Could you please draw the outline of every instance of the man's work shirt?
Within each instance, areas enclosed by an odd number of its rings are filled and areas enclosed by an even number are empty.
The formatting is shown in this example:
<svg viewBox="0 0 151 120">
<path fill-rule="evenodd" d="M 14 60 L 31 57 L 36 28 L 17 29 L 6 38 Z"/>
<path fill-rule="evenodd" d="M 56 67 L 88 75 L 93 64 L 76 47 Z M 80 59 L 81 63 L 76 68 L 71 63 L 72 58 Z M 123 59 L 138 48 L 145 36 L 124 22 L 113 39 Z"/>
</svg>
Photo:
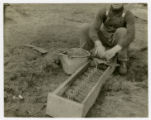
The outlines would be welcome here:
<svg viewBox="0 0 151 120">
<path fill-rule="evenodd" d="M 127 11 L 122 7 L 121 9 L 117 10 L 113 10 L 112 7 L 108 10 L 108 15 L 106 15 L 107 9 L 101 9 L 96 16 L 95 20 L 93 24 L 90 29 L 89 34 L 90 38 L 94 41 L 98 40 L 99 39 L 98 34 L 98 33 L 100 30 L 100 28 L 103 33 L 104 31 L 104 35 L 107 34 L 113 34 L 116 30 L 117 29 L 121 27 L 125 27 L 127 30 L 127 40 L 123 43 L 121 45 L 122 47 L 126 47 L 134 40 L 135 32 L 135 21 L 134 16 L 131 12 L 127 10 Z M 122 18 L 123 13 L 125 13 L 125 14 Z M 108 37 L 107 35 L 104 37 Z M 102 26 L 103 24 L 103 28 Z"/>
</svg>

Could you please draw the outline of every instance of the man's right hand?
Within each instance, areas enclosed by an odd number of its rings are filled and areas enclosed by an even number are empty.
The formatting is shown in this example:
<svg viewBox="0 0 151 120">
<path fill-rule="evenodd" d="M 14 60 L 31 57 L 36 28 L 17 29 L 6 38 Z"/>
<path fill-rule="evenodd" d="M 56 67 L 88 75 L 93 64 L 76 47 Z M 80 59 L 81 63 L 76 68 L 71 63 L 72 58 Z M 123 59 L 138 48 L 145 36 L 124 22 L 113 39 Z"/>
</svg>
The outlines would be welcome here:
<svg viewBox="0 0 151 120">
<path fill-rule="evenodd" d="M 94 54 L 99 57 L 102 58 L 106 57 L 105 56 L 105 48 L 100 41 L 101 40 L 97 40 L 96 42 L 95 40 L 95 53 Z"/>
</svg>

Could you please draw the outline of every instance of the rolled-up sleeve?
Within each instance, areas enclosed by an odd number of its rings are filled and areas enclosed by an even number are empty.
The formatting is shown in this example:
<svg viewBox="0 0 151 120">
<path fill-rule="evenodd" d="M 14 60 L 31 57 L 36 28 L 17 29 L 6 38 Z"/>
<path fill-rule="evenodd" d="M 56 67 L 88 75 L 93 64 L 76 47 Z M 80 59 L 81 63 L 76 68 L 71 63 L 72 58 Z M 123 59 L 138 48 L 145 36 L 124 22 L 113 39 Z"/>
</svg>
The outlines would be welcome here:
<svg viewBox="0 0 151 120">
<path fill-rule="evenodd" d="M 95 41 L 99 39 L 98 35 L 98 31 L 99 31 L 103 21 L 104 15 L 105 17 L 105 11 L 107 10 L 103 9 L 100 9 L 97 14 L 94 21 L 91 26 L 89 30 L 89 37 L 94 41 Z"/>
</svg>

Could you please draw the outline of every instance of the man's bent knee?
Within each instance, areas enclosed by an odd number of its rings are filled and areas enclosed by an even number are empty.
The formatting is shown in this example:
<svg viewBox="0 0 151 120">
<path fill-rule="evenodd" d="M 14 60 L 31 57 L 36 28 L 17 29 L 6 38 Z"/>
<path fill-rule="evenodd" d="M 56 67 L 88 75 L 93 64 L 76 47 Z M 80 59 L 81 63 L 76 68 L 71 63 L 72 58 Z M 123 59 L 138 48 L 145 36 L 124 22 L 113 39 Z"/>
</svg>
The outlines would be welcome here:
<svg viewBox="0 0 151 120">
<path fill-rule="evenodd" d="M 123 27 L 119 28 L 116 30 L 116 33 L 124 35 L 128 34 L 127 33 L 127 29 Z"/>
</svg>

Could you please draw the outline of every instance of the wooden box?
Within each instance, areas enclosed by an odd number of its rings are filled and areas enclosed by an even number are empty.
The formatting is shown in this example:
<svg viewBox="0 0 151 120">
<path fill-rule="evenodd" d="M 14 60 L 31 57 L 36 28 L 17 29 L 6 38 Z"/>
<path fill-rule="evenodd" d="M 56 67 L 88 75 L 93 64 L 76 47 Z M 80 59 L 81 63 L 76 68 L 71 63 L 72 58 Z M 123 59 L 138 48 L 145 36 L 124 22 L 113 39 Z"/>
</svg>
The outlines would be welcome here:
<svg viewBox="0 0 151 120">
<path fill-rule="evenodd" d="M 115 68 L 115 66 L 108 66 L 108 67 L 99 78 L 99 79 L 95 84 L 87 95 L 81 103 L 65 98 L 61 96 L 74 80 L 79 76 L 85 72 L 85 70 L 87 70 L 89 66 L 89 62 L 88 62 L 81 67 L 72 75 L 55 90 L 55 91 L 48 94 L 47 103 L 46 114 L 53 117 L 82 117 L 86 116 L 87 113 L 94 103 L 95 102 L 98 95 L 100 91 L 103 84 L 107 79 L 113 72 Z"/>
</svg>

